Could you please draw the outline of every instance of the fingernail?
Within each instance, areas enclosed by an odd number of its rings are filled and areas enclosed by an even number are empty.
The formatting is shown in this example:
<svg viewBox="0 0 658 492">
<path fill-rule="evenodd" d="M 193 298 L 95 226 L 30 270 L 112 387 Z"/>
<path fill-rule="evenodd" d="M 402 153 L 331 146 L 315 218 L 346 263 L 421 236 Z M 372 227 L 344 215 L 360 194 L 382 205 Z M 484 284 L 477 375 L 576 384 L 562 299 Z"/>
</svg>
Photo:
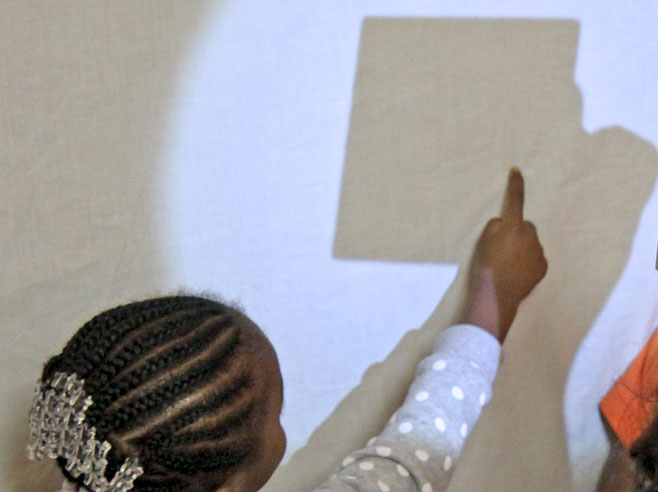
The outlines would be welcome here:
<svg viewBox="0 0 658 492">
<path fill-rule="evenodd" d="M 521 172 L 519 168 L 515 166 L 511 168 L 511 172 L 519 173 Z"/>
</svg>

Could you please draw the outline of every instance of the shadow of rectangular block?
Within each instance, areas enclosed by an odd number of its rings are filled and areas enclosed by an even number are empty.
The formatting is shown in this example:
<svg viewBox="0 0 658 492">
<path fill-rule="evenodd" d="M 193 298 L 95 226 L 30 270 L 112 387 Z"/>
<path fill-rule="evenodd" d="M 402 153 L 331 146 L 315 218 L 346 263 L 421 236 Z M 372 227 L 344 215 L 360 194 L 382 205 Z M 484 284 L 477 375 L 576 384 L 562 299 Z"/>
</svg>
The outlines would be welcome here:
<svg viewBox="0 0 658 492">
<path fill-rule="evenodd" d="M 554 143 L 583 134 L 580 125 L 581 99 L 573 78 L 579 27 L 577 21 L 465 19 L 418 19 L 368 18 L 363 25 L 334 247 L 335 257 L 418 262 L 455 262 L 467 257 L 484 221 L 497 214 L 507 169 L 516 164 L 532 181 L 534 165 L 540 166 L 552 156 Z"/>
</svg>

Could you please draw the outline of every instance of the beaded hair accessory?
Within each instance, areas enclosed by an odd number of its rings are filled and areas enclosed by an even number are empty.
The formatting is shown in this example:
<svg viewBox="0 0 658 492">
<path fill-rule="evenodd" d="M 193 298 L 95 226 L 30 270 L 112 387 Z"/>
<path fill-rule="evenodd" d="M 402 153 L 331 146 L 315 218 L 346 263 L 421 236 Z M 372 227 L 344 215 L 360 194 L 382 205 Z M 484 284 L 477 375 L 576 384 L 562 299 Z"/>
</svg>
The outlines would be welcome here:
<svg viewBox="0 0 658 492">
<path fill-rule="evenodd" d="M 84 391 L 84 380 L 79 380 L 76 374 L 55 373 L 53 377 L 46 382 L 38 381 L 29 420 L 30 435 L 28 446 L 28 459 L 34 460 L 46 457 L 53 459 L 60 457 L 66 459 L 66 469 L 75 479 L 84 473 L 84 485 L 96 492 L 125 492 L 133 488 L 133 481 L 144 473 L 137 458 L 127 458 L 119 470 L 109 482 L 105 477 L 107 462 L 107 455 L 112 445 L 107 441 L 100 442 L 96 438 L 96 429 L 85 422 L 85 412 L 93 403 L 91 396 L 86 395 Z"/>
</svg>

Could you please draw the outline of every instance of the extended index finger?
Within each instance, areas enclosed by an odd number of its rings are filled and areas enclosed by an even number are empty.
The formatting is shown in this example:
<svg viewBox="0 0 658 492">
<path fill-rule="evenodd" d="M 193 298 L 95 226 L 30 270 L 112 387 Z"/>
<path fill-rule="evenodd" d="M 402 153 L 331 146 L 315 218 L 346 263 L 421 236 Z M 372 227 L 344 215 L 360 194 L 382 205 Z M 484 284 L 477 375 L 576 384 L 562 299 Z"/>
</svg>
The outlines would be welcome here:
<svg viewBox="0 0 658 492">
<path fill-rule="evenodd" d="M 501 217 L 504 222 L 512 222 L 522 224 L 523 220 L 524 190 L 524 180 L 520 171 L 518 168 L 514 167 L 510 171 L 503 205 L 503 209 Z"/>
</svg>

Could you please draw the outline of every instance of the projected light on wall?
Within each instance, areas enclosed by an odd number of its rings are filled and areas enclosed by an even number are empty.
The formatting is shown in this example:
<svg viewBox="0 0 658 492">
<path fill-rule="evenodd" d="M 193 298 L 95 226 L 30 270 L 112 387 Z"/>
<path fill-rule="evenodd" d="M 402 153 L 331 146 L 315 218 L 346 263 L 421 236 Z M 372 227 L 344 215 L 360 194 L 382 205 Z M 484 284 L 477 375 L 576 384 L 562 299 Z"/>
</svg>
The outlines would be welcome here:
<svg viewBox="0 0 658 492">
<path fill-rule="evenodd" d="M 431 1 L 325 2 L 299 1 L 280 3 L 248 0 L 228 3 L 208 18 L 181 81 L 168 137 L 159 203 L 166 207 L 162 238 L 171 282 L 195 290 L 210 290 L 242 304 L 248 314 L 264 329 L 279 353 L 285 384 L 284 426 L 288 435 L 288 456 L 304 444 L 312 432 L 358 383 L 367 367 L 385 358 L 408 330 L 423 325 L 456 275 L 456 265 L 403 264 L 337 260 L 332 253 L 361 23 L 364 16 L 507 17 L 576 18 L 581 24 L 576 81 L 583 95 L 583 128 L 590 132 L 616 123 L 656 144 L 655 111 L 646 110 L 655 73 L 636 69 L 652 58 L 652 44 L 639 44 L 628 36 L 652 32 L 656 18 L 633 11 L 616 12 L 616 16 L 633 15 L 634 29 L 599 13 L 606 10 L 566 1 L 561 6 L 510 1 L 491 6 L 477 1 L 437 6 Z M 654 319 L 656 283 L 644 275 L 645 264 L 629 261 L 629 268 L 598 320 L 575 357 L 564 394 L 565 425 L 576 482 L 584 485 L 595 481 L 603 454 L 595 447 L 606 444 L 595 404 L 608 383 L 599 379 L 610 359 L 620 355 L 606 344 L 615 332 L 610 328 L 627 314 L 635 321 Z M 639 224 L 632 259 L 655 254 L 656 200 L 654 193 Z M 635 345 L 647 333 L 635 330 Z"/>
<path fill-rule="evenodd" d="M 288 435 L 288 455 L 303 445 L 315 429 L 357 384 L 368 366 L 385 358 L 408 330 L 420 327 L 434 309 L 457 272 L 456 265 L 401 264 L 339 260 L 331 257 L 361 18 L 352 11 L 348 19 L 335 18 L 334 24 L 299 5 L 295 12 L 284 12 L 286 6 L 278 5 L 275 19 L 253 10 L 220 10 L 209 26 L 181 87 L 161 201 L 168 206 L 165 242 L 169 249 L 168 266 L 172 282 L 193 290 L 212 290 L 230 301 L 238 301 L 268 335 L 279 354 L 285 385 L 283 424 Z"/>
</svg>

